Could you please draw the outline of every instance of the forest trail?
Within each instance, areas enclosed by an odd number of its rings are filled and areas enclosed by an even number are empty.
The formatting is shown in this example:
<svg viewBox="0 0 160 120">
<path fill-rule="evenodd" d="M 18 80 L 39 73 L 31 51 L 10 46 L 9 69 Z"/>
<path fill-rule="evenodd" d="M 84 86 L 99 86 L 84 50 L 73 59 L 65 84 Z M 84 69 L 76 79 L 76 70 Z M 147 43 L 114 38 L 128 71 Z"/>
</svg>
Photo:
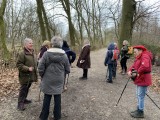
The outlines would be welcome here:
<svg viewBox="0 0 160 120">
<path fill-rule="evenodd" d="M 131 118 L 129 112 L 136 109 L 137 100 L 135 94 L 135 86 L 132 81 L 129 82 L 119 103 L 117 107 L 115 106 L 120 95 L 128 79 L 128 75 L 121 75 L 119 72 L 120 67 L 118 65 L 117 77 L 113 80 L 113 84 L 107 83 L 105 78 L 107 69 L 104 65 L 104 58 L 106 53 L 106 49 L 102 49 L 91 52 L 91 68 L 89 69 L 88 80 L 82 80 L 77 79 L 82 76 L 82 69 L 76 68 L 76 61 L 74 64 L 69 77 L 68 90 L 62 94 L 62 120 L 134 120 L 134 118 Z M 38 101 L 39 91 L 39 83 L 34 83 L 31 88 L 29 94 L 29 99 L 32 99 L 32 104 L 26 105 L 26 110 L 22 112 L 16 110 L 17 102 L 17 98 L 13 97 L 9 97 L 7 100 L 0 103 L 0 120 L 38 120 L 39 115 L 41 111 L 43 100 L 43 93 L 41 93 L 41 97 L 40 102 Z M 160 110 L 154 105 L 150 99 L 146 95 L 145 104 L 145 118 L 142 120 L 160 120 Z M 157 93 L 150 89 L 149 88 L 148 93 L 153 100 L 160 106 L 160 94 Z M 53 98 L 52 100 L 49 120 L 51 120 L 52 113 L 53 107 Z"/>
</svg>

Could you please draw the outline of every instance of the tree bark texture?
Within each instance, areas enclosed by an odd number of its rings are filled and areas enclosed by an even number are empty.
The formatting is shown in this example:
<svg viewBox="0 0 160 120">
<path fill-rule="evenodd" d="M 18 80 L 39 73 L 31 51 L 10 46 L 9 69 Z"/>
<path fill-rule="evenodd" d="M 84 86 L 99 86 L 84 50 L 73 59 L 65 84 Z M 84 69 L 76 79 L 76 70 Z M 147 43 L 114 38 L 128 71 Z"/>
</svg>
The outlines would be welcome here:
<svg viewBox="0 0 160 120">
<path fill-rule="evenodd" d="M 9 53 L 9 52 L 6 45 L 6 31 L 4 19 L 4 15 L 7 2 L 7 0 L 2 0 L 2 2 L 0 6 L 0 49 L 2 56 L 2 57 L 4 60 L 8 60 L 10 56 Z"/>
<path fill-rule="evenodd" d="M 46 34 L 46 30 L 45 29 L 43 17 L 42 10 L 42 4 L 43 4 L 42 0 L 36 0 L 37 2 L 37 13 L 39 21 L 40 28 L 42 39 L 43 41 L 47 39 Z"/>
<path fill-rule="evenodd" d="M 123 0 L 122 12 L 122 16 L 120 26 L 120 31 L 119 42 L 118 42 L 120 49 L 122 46 L 123 39 L 124 40 L 129 40 L 127 41 L 131 44 L 133 28 L 133 18 L 136 8 L 136 4 L 135 0 Z"/>
<path fill-rule="evenodd" d="M 61 2 L 64 9 L 67 15 L 69 27 L 70 40 L 71 46 L 75 46 L 75 37 L 76 33 L 75 35 L 75 29 L 73 24 L 72 21 L 70 9 L 70 4 L 69 0 L 60 0 L 60 2 Z"/>
</svg>

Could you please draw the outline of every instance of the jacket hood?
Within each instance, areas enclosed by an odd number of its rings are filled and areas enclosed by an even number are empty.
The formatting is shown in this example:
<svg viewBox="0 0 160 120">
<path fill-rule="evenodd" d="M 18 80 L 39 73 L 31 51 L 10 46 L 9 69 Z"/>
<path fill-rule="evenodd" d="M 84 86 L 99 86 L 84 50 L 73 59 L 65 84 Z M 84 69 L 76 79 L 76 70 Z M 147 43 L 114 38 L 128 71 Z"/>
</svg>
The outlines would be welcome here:
<svg viewBox="0 0 160 120">
<path fill-rule="evenodd" d="M 62 49 L 65 51 L 70 50 L 69 46 L 67 42 L 68 41 L 63 41 Z"/>
<path fill-rule="evenodd" d="M 59 61 L 64 60 L 62 59 L 65 54 L 65 51 L 59 48 L 51 48 L 47 50 L 48 56 L 50 61 L 55 62 L 61 62 Z"/>
<path fill-rule="evenodd" d="M 145 51 L 141 54 L 147 54 L 150 58 L 152 61 L 153 57 L 153 56 L 151 52 L 149 51 Z"/>
<path fill-rule="evenodd" d="M 113 44 L 115 43 L 111 43 L 110 45 L 109 43 L 108 50 L 114 50 L 115 45 Z"/>
</svg>

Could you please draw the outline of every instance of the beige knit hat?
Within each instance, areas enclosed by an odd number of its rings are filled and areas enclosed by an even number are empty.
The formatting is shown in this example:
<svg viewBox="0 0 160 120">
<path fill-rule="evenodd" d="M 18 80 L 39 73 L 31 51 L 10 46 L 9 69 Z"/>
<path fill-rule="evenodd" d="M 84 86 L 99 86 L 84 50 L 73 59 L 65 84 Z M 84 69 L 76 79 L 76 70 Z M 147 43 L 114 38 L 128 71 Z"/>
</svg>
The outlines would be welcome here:
<svg viewBox="0 0 160 120">
<path fill-rule="evenodd" d="M 42 44 L 42 46 L 50 46 L 51 44 L 51 42 L 47 40 L 45 40 Z"/>
</svg>

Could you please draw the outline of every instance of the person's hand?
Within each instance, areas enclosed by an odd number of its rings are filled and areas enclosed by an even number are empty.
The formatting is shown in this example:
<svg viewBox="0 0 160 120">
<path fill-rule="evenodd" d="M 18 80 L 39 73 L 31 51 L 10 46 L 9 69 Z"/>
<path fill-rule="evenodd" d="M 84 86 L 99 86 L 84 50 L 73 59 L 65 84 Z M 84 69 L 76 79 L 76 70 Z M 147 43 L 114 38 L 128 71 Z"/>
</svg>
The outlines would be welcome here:
<svg viewBox="0 0 160 120">
<path fill-rule="evenodd" d="M 84 60 L 80 60 L 80 63 L 84 63 L 86 61 Z"/>
<path fill-rule="evenodd" d="M 29 71 L 32 72 L 34 68 L 33 67 L 29 67 Z"/>
<path fill-rule="evenodd" d="M 130 71 L 127 73 L 130 78 L 132 76 L 132 72 Z"/>
</svg>

